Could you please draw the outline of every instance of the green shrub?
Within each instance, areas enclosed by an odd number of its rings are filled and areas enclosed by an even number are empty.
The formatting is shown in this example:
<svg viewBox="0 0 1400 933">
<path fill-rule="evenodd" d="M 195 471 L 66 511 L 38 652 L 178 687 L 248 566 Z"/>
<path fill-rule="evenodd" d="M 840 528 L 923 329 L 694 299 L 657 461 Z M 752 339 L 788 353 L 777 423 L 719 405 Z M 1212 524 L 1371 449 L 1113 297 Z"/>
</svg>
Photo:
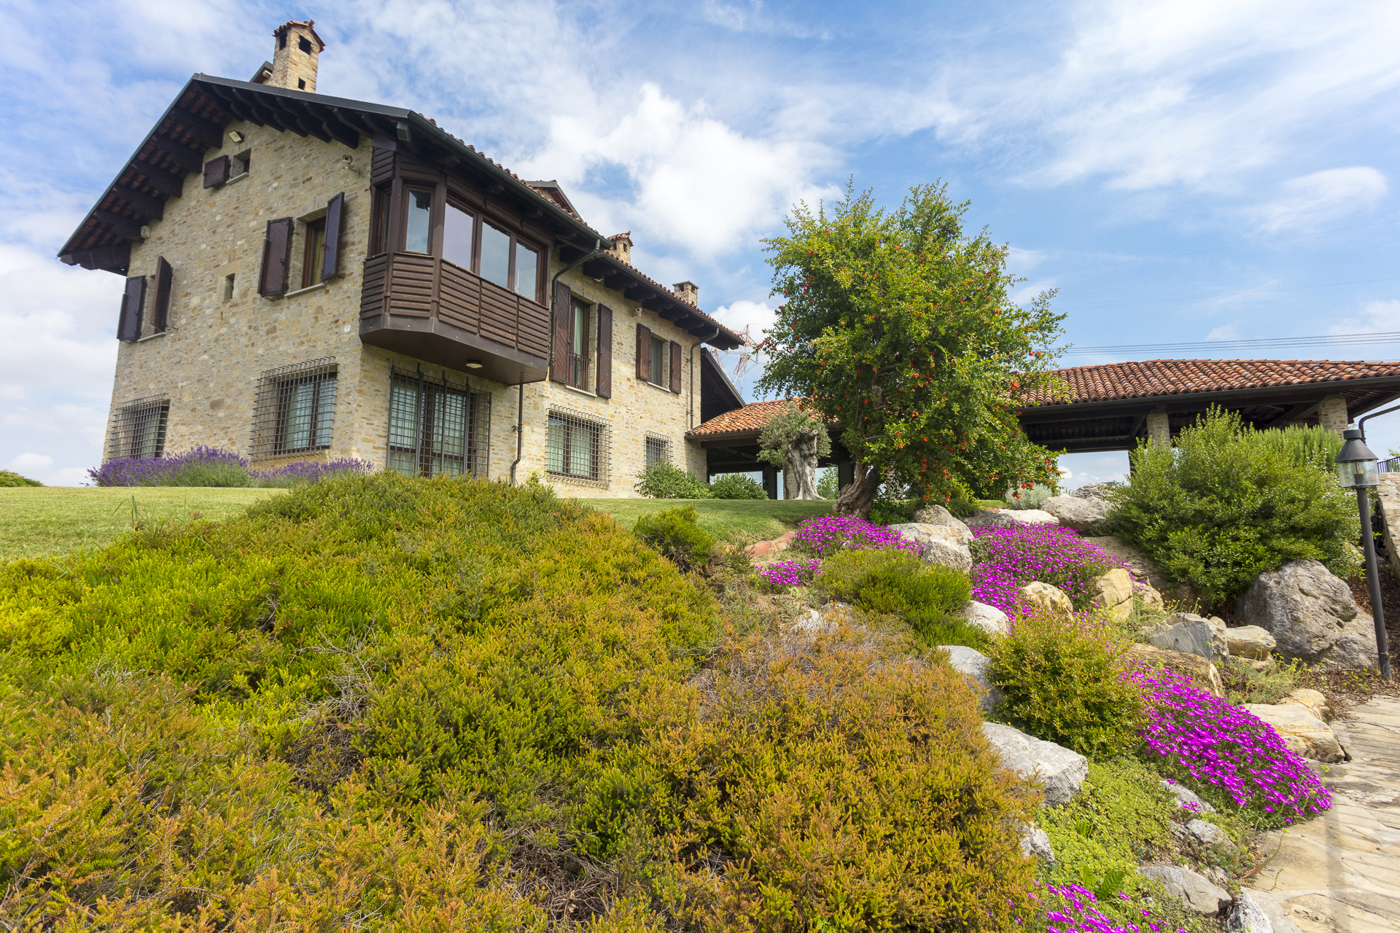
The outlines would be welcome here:
<svg viewBox="0 0 1400 933">
<path fill-rule="evenodd" d="M 1053 488 L 1037 483 L 1029 489 L 1008 489 L 1003 497 L 1009 508 L 1016 510 L 1024 510 L 1037 509 L 1049 498 L 1056 494 Z"/>
<path fill-rule="evenodd" d="M 1311 465 L 1329 474 L 1334 474 L 1336 469 L 1335 459 L 1344 444 L 1344 440 L 1333 431 L 1318 425 L 1307 426 L 1296 425 L 1278 429 L 1261 430 L 1257 432 L 1257 441 L 1281 454 L 1298 466 Z"/>
<path fill-rule="evenodd" d="M 997 709 L 997 716 L 1039 738 L 1061 744 L 1091 757 L 1122 753 L 1134 744 L 1145 714 L 1140 688 L 1122 675 L 1127 644 L 1120 641 L 1105 627 L 1090 632 L 1079 618 L 1048 613 L 1018 617 L 1011 633 L 993 640 L 991 681 L 1005 694 L 1005 702 Z"/>
<path fill-rule="evenodd" d="M 1360 538 L 1354 498 L 1341 488 L 1334 475 L 1314 463 L 1298 462 L 1308 439 L 1284 441 L 1243 424 L 1238 414 L 1213 407 L 1199 424 L 1181 431 L 1173 447 L 1145 444 L 1131 454 L 1133 468 L 1129 485 L 1108 491 L 1116 532 L 1136 543 L 1174 579 L 1192 585 L 1206 608 L 1217 606 L 1247 590 L 1257 576 L 1293 559 L 1314 558 L 1345 578 L 1356 561 L 1348 545 Z"/>
<path fill-rule="evenodd" d="M 866 611 L 899 615 L 930 644 L 965 644 L 978 637 L 967 631 L 970 627 L 953 619 L 953 614 L 968 602 L 972 590 L 968 577 L 955 569 L 939 565 L 926 565 L 918 557 L 903 550 L 846 549 L 826 557 L 816 586 L 830 598 L 850 603 Z M 937 638 L 955 638 L 960 640 L 942 642 Z"/>
<path fill-rule="evenodd" d="M 979 501 L 966 489 L 958 488 L 945 506 L 954 517 L 961 519 L 967 518 L 979 511 L 982 507 Z"/>
<path fill-rule="evenodd" d="M 1276 659 L 1272 670 L 1267 672 L 1257 671 L 1246 659 L 1227 657 L 1219 669 L 1226 692 L 1226 698 L 1236 706 L 1253 703 L 1266 704 L 1276 703 L 1298 688 L 1303 665 L 1302 661 Z"/>
<path fill-rule="evenodd" d="M 635 490 L 650 498 L 669 499 L 705 499 L 711 497 L 711 487 L 688 472 L 665 460 L 661 460 L 646 467 L 637 474 Z"/>
<path fill-rule="evenodd" d="M 768 498 L 762 484 L 746 475 L 737 473 L 722 474 L 710 484 L 709 490 L 711 498 L 727 500 L 763 500 Z"/>
<path fill-rule="evenodd" d="M 39 487 L 43 485 L 41 482 L 23 476 L 15 472 L 6 470 L 0 470 L 0 488 L 27 487 Z"/>
<path fill-rule="evenodd" d="M 916 511 L 923 506 L 923 501 L 915 498 L 905 499 L 887 498 L 882 491 L 875 500 L 870 511 L 869 521 L 878 525 L 898 524 L 911 522 Z"/>
<path fill-rule="evenodd" d="M 713 555 L 716 539 L 698 525 L 698 517 L 693 505 L 669 509 L 640 517 L 634 528 L 634 533 L 647 545 L 671 561 L 684 572 L 707 566 Z"/>
</svg>

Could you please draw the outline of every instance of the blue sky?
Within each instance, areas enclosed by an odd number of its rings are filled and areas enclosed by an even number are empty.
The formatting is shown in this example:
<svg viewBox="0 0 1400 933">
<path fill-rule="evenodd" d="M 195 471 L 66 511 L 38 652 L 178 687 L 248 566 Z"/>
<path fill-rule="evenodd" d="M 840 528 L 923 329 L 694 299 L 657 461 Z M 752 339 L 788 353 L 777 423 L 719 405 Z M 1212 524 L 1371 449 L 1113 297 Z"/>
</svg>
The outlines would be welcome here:
<svg viewBox="0 0 1400 933">
<path fill-rule="evenodd" d="M 1027 279 L 1019 298 L 1054 287 L 1070 341 L 1082 347 L 1400 331 L 1400 164 L 1400 5 L 1390 0 L 1154 0 L 1052 4 L 645 2 L 395 2 L 285 3 L 129 0 L 98 3 L 0 1 L 0 81 L 0 328 L 0 464 L 52 483 L 78 484 L 99 458 L 115 358 L 119 277 L 62 266 L 54 253 L 192 72 L 246 79 L 272 51 L 271 29 L 287 19 L 312 17 L 327 43 L 318 78 L 322 93 L 417 108 L 526 177 L 559 178 L 588 221 L 605 233 L 632 230 L 635 262 L 659 281 L 698 281 L 702 306 L 757 336 L 773 307 L 760 239 L 778 232 L 792 202 L 834 196 L 848 177 L 892 204 L 912 185 L 940 179 L 972 203 L 969 220 L 1011 246 L 1012 268 Z M 1263 353 L 1222 348 L 1172 356 L 1400 359 L 1400 344 L 1375 344 Z M 1073 484 L 1122 472 L 1126 457 L 1117 454 L 1064 457 Z M 1372 423 L 1372 448 L 1400 447 L 1400 413 Z M 1074 352 L 1068 365 L 1155 356 Z M 743 378 L 753 398 L 753 368 Z"/>
</svg>

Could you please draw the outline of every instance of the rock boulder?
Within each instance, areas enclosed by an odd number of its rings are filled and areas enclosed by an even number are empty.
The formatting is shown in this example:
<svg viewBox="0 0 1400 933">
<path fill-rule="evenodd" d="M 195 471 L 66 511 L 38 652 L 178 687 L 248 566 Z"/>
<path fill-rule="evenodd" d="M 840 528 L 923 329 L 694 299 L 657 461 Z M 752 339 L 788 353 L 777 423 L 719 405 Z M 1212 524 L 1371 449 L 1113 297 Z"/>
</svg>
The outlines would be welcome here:
<svg viewBox="0 0 1400 933">
<path fill-rule="evenodd" d="M 1226 657 L 1228 652 L 1224 623 L 1217 619 L 1207 619 L 1191 613 L 1176 613 L 1169 617 L 1154 631 L 1148 637 L 1149 644 L 1159 648 L 1195 655 L 1213 663 Z"/>
<path fill-rule="evenodd" d="M 1178 806 L 1196 813 L 1212 813 L 1216 810 L 1196 794 L 1184 786 L 1165 779 L 1158 779 L 1161 786 L 1176 799 Z"/>
<path fill-rule="evenodd" d="M 1068 802 L 1078 792 L 1088 773 L 1088 762 L 1084 756 L 1054 743 L 1039 740 L 1009 726 L 984 721 L 982 725 L 983 734 L 998 753 L 1002 765 L 1026 778 L 1037 779 L 1043 783 L 1046 806 L 1058 806 Z"/>
<path fill-rule="evenodd" d="M 949 646 L 945 645 L 938 648 L 948 654 L 950 665 L 965 678 L 978 694 L 980 708 L 985 712 L 990 711 L 1000 704 L 1004 698 L 1002 691 L 991 683 L 991 660 L 976 650 L 963 646 Z"/>
<path fill-rule="evenodd" d="M 962 544 L 969 544 L 972 539 L 972 534 L 967 524 L 955 517 L 942 506 L 932 505 L 917 511 L 914 516 L 913 523 L 930 525 L 951 528 L 958 532 Z"/>
<path fill-rule="evenodd" d="M 1089 483 L 1079 487 L 1068 494 L 1074 497 L 1088 499 L 1103 499 L 1106 491 L 1123 486 L 1120 482 L 1108 481 L 1110 482 Z"/>
<path fill-rule="evenodd" d="M 888 526 L 890 530 L 896 531 L 904 539 L 919 545 L 923 559 L 927 562 L 951 567 L 968 574 L 972 567 L 972 559 L 968 545 L 972 536 L 965 526 L 957 527 L 927 523 L 900 523 Z"/>
<path fill-rule="evenodd" d="M 1200 656 L 1156 647 L 1151 645 L 1135 644 L 1128 651 L 1128 659 L 1138 661 L 1151 668 L 1165 668 L 1189 679 L 1194 687 L 1205 690 L 1218 697 L 1224 698 L 1223 682 L 1215 665 Z"/>
<path fill-rule="evenodd" d="M 1228 892 L 1194 871 L 1176 865 L 1146 865 L 1139 868 L 1140 874 L 1161 882 L 1169 894 L 1195 913 L 1211 916 L 1219 914 L 1231 905 L 1232 899 Z"/>
<path fill-rule="evenodd" d="M 1288 748 L 1305 758 L 1325 762 L 1333 762 L 1345 760 L 1345 753 L 1333 730 L 1321 719 L 1314 715 L 1307 707 L 1297 703 L 1277 704 L 1245 704 L 1243 708 L 1273 727 Z"/>
<path fill-rule="evenodd" d="M 1275 638 L 1265 629 L 1256 624 L 1227 628 L 1225 634 L 1229 654 L 1233 657 L 1263 661 L 1269 659 L 1277 643 Z"/>
<path fill-rule="evenodd" d="M 995 607 L 974 601 L 972 601 L 957 613 L 958 617 L 964 621 L 981 629 L 989 635 L 1004 634 L 1009 631 L 1009 618 L 1005 613 Z"/>
<path fill-rule="evenodd" d="M 1082 533 L 1095 533 L 1104 526 L 1108 518 L 1110 507 L 1106 501 L 1098 498 L 1084 498 L 1067 495 L 1062 495 L 1049 498 L 1042 503 L 1041 510 L 1053 516 L 1062 524 Z"/>
<path fill-rule="evenodd" d="M 1334 670 L 1368 667 L 1377 663 L 1371 616 L 1360 611 L 1347 585 L 1316 560 L 1289 560 L 1277 570 L 1261 574 L 1236 604 L 1236 613 L 1243 623 L 1263 628 L 1276 639 L 1276 652 L 1288 658 L 1296 658 Z"/>
<path fill-rule="evenodd" d="M 1044 612 L 1057 613 L 1069 613 L 1073 611 L 1073 604 L 1068 595 L 1055 586 L 1039 581 L 1034 581 L 1020 588 L 1022 593 L 1028 603 Z"/>
</svg>

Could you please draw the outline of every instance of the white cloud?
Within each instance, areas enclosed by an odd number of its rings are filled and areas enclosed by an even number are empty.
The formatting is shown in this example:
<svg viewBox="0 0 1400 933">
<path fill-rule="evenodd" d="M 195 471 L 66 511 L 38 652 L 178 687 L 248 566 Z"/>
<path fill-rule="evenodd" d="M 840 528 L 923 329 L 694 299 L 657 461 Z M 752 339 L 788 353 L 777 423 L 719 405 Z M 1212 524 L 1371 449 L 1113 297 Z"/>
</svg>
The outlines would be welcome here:
<svg viewBox="0 0 1400 933">
<path fill-rule="evenodd" d="M 1008 246 L 1007 255 L 1007 263 L 1013 272 L 1024 273 L 1036 267 L 1046 259 L 1048 254 L 1044 251 Z"/>
<path fill-rule="evenodd" d="M 1224 325 L 1212 329 L 1206 336 L 1206 341 L 1230 341 L 1242 339 L 1237 329 L 1234 325 Z"/>
<path fill-rule="evenodd" d="M 1259 227 L 1270 233 L 1288 229 L 1311 229 L 1352 214 L 1376 208 L 1388 192 L 1386 175 L 1373 167 L 1357 166 L 1324 170 L 1295 178 L 1283 183 L 1283 195 L 1259 208 Z"/>
<path fill-rule="evenodd" d="M 1029 305 L 1033 301 L 1043 292 L 1056 288 L 1056 279 L 1046 278 L 1032 282 L 1014 290 L 1009 297 L 1012 303 L 1019 306 Z"/>
<path fill-rule="evenodd" d="M 1327 330 L 1327 334 L 1387 333 L 1400 332 L 1400 299 L 1370 301 L 1363 305 L 1358 314 L 1335 321 Z"/>
</svg>

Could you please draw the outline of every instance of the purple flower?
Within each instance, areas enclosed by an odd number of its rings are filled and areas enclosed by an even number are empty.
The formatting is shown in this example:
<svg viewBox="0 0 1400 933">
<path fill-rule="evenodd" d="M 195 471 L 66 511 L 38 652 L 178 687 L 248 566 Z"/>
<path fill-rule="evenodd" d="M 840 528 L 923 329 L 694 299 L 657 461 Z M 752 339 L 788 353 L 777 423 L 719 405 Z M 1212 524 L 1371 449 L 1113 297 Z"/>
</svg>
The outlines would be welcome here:
<svg viewBox="0 0 1400 933">
<path fill-rule="evenodd" d="M 973 547 L 972 599 L 994 606 L 1013 618 L 1031 609 L 1020 588 L 1036 580 L 1056 586 L 1068 595 L 1077 610 L 1087 610 L 1094 594 L 1091 588 L 1096 577 L 1115 568 L 1131 569 L 1127 564 L 1080 537 L 1074 530 L 1057 524 L 1019 525 L 1009 528 L 977 527 L 972 529 L 975 539 Z"/>
<path fill-rule="evenodd" d="M 109 461 L 87 472 L 94 485 L 111 487 L 158 486 L 285 486 L 300 482 L 314 482 L 327 476 L 347 474 L 362 475 L 374 470 L 370 462 L 354 459 L 341 459 L 329 461 L 297 461 L 266 471 L 254 470 L 247 460 L 234 453 L 206 446 L 198 446 L 182 453 L 152 458 L 122 458 Z"/>
</svg>

